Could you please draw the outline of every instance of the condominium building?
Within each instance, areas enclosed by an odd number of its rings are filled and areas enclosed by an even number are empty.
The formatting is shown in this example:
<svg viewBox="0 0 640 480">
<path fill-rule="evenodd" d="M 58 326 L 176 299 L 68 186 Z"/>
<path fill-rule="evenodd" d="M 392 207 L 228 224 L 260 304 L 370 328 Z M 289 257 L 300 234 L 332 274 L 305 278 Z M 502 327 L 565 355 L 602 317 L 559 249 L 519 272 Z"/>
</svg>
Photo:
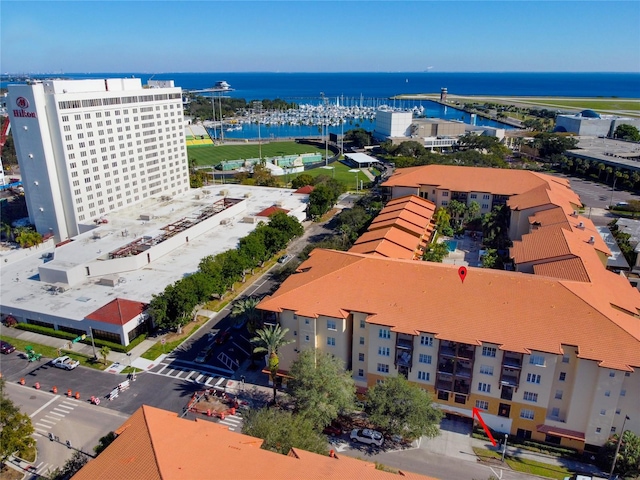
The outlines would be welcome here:
<svg viewBox="0 0 640 480">
<path fill-rule="evenodd" d="M 41 234 L 52 234 L 59 243 L 86 231 L 105 221 L 105 214 L 133 205 L 148 197 L 173 196 L 189 190 L 189 175 L 184 134 L 181 89 L 174 86 L 173 81 L 151 82 L 143 87 L 139 78 L 113 78 L 94 80 L 54 80 L 9 86 L 8 107 L 30 220 Z"/>
<path fill-rule="evenodd" d="M 565 180 L 530 172 L 462 167 L 429 166 L 402 170 L 385 183 L 393 198 L 391 206 L 413 204 L 397 197 L 408 193 L 419 194 L 440 206 L 454 195 L 465 203 L 470 203 L 472 194 L 489 195 L 488 205 L 507 205 L 511 210 L 512 256 L 517 272 L 469 267 L 463 282 L 458 275 L 458 266 L 418 261 L 410 255 L 395 255 L 390 248 L 341 252 L 317 249 L 276 292 L 259 303 L 260 310 L 289 330 L 288 335 L 293 342 L 280 350 L 280 368 L 286 372 L 301 350 L 313 348 L 329 352 L 342 359 L 362 391 L 393 375 L 401 375 L 432 393 L 435 401 L 447 412 L 471 417 L 473 408 L 479 408 L 486 423 L 496 431 L 584 450 L 595 450 L 630 417 L 625 427 L 640 434 L 640 294 L 625 278 L 604 269 L 609 251 L 590 221 L 574 211 L 581 202 Z"/>
</svg>

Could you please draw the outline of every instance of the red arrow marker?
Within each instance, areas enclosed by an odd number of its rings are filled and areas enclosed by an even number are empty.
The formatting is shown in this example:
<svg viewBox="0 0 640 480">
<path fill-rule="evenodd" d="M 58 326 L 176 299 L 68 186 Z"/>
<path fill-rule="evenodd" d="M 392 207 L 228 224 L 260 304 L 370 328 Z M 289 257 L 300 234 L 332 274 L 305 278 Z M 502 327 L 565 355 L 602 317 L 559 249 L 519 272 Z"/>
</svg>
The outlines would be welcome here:
<svg viewBox="0 0 640 480">
<path fill-rule="evenodd" d="M 492 443 L 493 447 L 497 446 L 497 442 L 496 442 L 487 426 L 483 420 L 480 414 L 480 410 L 478 408 L 474 407 L 473 406 L 472 413 L 472 417 L 476 417 L 487 435 Z"/>
<path fill-rule="evenodd" d="M 458 273 L 460 278 L 463 284 L 467 274 L 467 268 L 463 266 L 462 266 L 458 269 Z"/>
</svg>

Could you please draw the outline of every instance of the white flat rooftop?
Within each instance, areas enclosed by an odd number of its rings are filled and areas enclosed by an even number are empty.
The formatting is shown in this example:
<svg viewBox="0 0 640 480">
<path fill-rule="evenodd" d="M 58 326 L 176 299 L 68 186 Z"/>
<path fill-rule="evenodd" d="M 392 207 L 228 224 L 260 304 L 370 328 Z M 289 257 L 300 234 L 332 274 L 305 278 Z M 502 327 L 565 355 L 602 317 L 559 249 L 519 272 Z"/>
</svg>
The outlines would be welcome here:
<svg viewBox="0 0 640 480">
<path fill-rule="evenodd" d="M 223 198 L 222 191 L 227 190 L 226 198 L 246 200 L 246 210 L 232 219 L 228 224 L 217 226 L 138 270 L 117 274 L 123 281 L 114 287 L 97 284 L 98 278 L 89 278 L 83 283 L 71 287 L 62 293 L 53 291 L 50 284 L 39 281 L 38 269 L 45 261 L 43 255 L 54 250 L 44 248 L 24 259 L 3 263 L 0 278 L 2 289 L 0 303 L 1 313 L 10 314 L 12 308 L 33 312 L 32 319 L 37 320 L 39 313 L 77 320 L 82 320 L 87 315 L 115 298 L 121 298 L 148 303 L 154 294 L 162 292 L 167 285 L 185 276 L 196 272 L 201 259 L 237 247 L 238 241 L 254 230 L 258 223 L 243 223 L 242 218 L 252 216 L 275 204 L 290 211 L 299 211 L 305 208 L 307 196 L 293 193 L 294 190 L 236 185 L 217 185 L 192 190 L 187 194 L 164 201 L 154 198 L 105 216 L 108 222 L 78 236 L 71 242 L 55 249 L 54 258 L 48 266 L 59 264 L 61 268 L 90 261 L 142 236 L 153 236 L 160 232 L 161 227 L 187 217 L 192 217 L 203 208 Z M 141 215 L 148 215 L 151 220 L 141 220 Z"/>
</svg>

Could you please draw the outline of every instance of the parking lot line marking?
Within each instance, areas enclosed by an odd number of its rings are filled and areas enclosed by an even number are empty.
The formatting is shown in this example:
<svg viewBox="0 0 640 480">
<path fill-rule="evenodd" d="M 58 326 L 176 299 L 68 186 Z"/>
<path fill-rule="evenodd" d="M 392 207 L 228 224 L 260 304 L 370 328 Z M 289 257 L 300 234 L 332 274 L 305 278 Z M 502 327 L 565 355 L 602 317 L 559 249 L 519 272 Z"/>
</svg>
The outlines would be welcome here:
<svg viewBox="0 0 640 480">
<path fill-rule="evenodd" d="M 167 364 L 160 364 L 163 365 L 161 369 L 156 372 L 157 373 L 161 374 L 168 366 Z"/>
<path fill-rule="evenodd" d="M 179 370 L 179 372 L 173 377 L 176 378 L 180 378 L 183 373 L 185 373 L 185 371 L 183 370 Z"/>
<path fill-rule="evenodd" d="M 65 417 L 67 415 L 64 415 L 57 413 L 53 411 L 50 411 L 51 414 L 61 417 Z"/>
<path fill-rule="evenodd" d="M 52 403 L 58 399 L 57 395 L 56 397 L 55 395 L 53 398 L 43 405 L 32 414 L 31 413 L 30 418 L 32 418 L 36 415 L 41 411 L 47 407 Z"/>
<path fill-rule="evenodd" d="M 35 425 L 38 425 L 47 429 L 51 429 L 52 427 L 52 426 L 39 423 L 35 423 Z"/>
<path fill-rule="evenodd" d="M 171 375 L 174 371 L 174 369 L 170 369 L 166 374 L 163 375 L 170 376 L 171 376 Z"/>
<path fill-rule="evenodd" d="M 44 430 L 39 428 L 35 428 L 35 431 L 40 433 L 44 435 L 44 434 L 48 434 L 49 433 Z"/>
</svg>

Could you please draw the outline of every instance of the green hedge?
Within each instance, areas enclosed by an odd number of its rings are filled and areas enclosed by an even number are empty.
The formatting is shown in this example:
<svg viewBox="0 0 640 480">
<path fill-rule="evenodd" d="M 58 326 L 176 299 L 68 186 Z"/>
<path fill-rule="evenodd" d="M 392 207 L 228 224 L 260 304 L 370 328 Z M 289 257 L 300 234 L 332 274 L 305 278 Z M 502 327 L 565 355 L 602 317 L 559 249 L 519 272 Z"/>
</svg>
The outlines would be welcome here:
<svg viewBox="0 0 640 480">
<path fill-rule="evenodd" d="M 565 447 L 561 447 L 543 442 L 537 442 L 529 440 L 526 440 L 510 435 L 507 443 L 511 446 L 517 446 L 529 451 L 544 453 L 557 456 L 577 458 L 579 456 L 577 450 Z M 473 428 L 472 437 L 484 440 L 490 440 L 481 426 L 477 425 Z M 489 429 L 496 440 L 503 438 L 504 434 L 493 431 L 495 430 Z"/>
<path fill-rule="evenodd" d="M 18 323 L 15 328 L 67 340 L 74 340 L 78 335 L 71 333 L 42 326 L 25 323 Z M 110 350 L 122 353 L 126 353 L 146 339 L 146 334 L 142 334 L 135 339 L 127 346 L 99 339 L 94 339 L 95 346 L 99 348 L 100 347 L 107 346 Z M 91 345 L 91 340 L 89 337 L 84 340 L 80 342 L 87 345 Z"/>
</svg>

